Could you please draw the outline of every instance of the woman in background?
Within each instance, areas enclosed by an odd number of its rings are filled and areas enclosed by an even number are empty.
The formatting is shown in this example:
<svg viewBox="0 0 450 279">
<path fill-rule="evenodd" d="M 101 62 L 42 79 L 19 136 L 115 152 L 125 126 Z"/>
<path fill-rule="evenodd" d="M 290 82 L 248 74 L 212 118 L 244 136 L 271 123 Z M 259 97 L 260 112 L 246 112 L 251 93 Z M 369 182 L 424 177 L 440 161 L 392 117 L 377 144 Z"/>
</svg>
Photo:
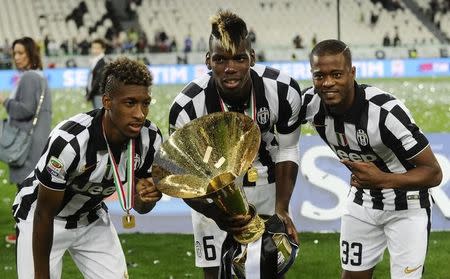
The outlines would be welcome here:
<svg viewBox="0 0 450 279">
<path fill-rule="evenodd" d="M 38 46 L 32 38 L 24 37 L 14 41 L 12 47 L 14 64 L 20 73 L 15 87 L 8 98 L 0 96 L 0 104 L 5 107 L 11 125 L 19 128 L 28 131 L 32 128 L 32 124 L 42 91 L 44 90 L 44 97 L 35 127 L 33 131 L 31 148 L 24 166 L 16 167 L 9 166 L 10 182 L 15 183 L 20 187 L 19 184 L 33 171 L 39 159 L 50 132 L 51 124 L 51 95 L 42 71 L 42 62 Z M 15 234 L 11 234 L 6 237 L 7 243 L 15 243 Z"/>
</svg>

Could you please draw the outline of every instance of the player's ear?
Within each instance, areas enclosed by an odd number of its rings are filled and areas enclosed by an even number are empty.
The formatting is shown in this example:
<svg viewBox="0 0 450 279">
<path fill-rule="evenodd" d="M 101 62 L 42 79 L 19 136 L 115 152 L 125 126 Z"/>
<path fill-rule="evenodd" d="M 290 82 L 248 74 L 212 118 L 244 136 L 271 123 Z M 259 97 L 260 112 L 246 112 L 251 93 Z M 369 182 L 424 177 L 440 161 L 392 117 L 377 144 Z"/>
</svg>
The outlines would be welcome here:
<svg viewBox="0 0 450 279">
<path fill-rule="evenodd" d="M 110 110 L 111 108 L 111 96 L 110 98 L 109 94 L 103 94 L 102 98 L 102 102 L 103 106 L 105 109 L 106 110 Z"/>
<path fill-rule="evenodd" d="M 209 50 L 206 54 L 205 59 L 205 65 L 207 66 L 208 70 L 211 70 L 212 68 L 210 62 L 210 54 Z"/>
<path fill-rule="evenodd" d="M 256 57 L 254 49 L 251 49 L 250 54 L 250 65 L 252 68 L 255 64 Z"/>
</svg>

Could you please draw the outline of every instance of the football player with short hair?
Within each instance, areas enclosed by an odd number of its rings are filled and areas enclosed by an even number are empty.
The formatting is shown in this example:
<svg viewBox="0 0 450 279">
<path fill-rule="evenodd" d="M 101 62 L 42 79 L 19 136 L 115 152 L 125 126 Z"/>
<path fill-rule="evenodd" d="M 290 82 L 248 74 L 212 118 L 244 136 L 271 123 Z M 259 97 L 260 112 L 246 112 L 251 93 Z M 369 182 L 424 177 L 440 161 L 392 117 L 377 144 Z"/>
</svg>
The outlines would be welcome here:
<svg viewBox="0 0 450 279">
<path fill-rule="evenodd" d="M 317 44 L 310 53 L 310 61 L 313 86 L 304 92 L 300 118 L 311 123 L 320 135 L 351 173 L 348 201 L 341 220 L 340 249 L 343 279 L 370 279 L 377 263 L 381 261 L 385 248 L 389 249 L 391 266 L 391 278 L 421 278 L 427 249 L 431 217 L 431 195 L 429 189 L 440 184 L 442 177 L 442 172 L 427 139 L 417 126 L 408 110 L 403 103 L 387 92 L 370 85 L 358 84 L 355 80 L 356 69 L 352 64 L 350 48 L 343 42 L 338 40 L 326 40 Z"/>
<path fill-rule="evenodd" d="M 140 214 L 149 212 L 161 197 L 161 193 L 155 187 L 151 178 L 151 168 L 155 152 L 159 147 L 162 141 L 160 130 L 147 119 L 151 99 L 150 92 L 152 76 L 144 64 L 125 58 L 119 58 L 106 66 L 102 82 L 103 100 L 103 108 L 76 115 L 58 124 L 51 133 L 45 148 L 34 172 L 21 185 L 13 205 L 13 213 L 17 223 L 17 269 L 19 278 L 61 278 L 63 253 L 68 250 L 85 278 L 128 278 L 125 257 L 118 237 L 103 200 L 117 191 L 118 197 L 123 208 L 128 213 L 124 217 L 124 226 L 133 226 L 133 216 L 129 214 L 132 207 Z"/>
<path fill-rule="evenodd" d="M 255 206 L 258 214 L 269 216 L 276 214 L 283 220 L 287 233 L 294 241 L 298 242 L 297 231 L 289 215 L 289 203 L 298 172 L 298 168 L 300 124 L 298 116 L 301 104 L 301 90 L 295 80 L 275 69 L 255 64 L 255 53 L 251 45 L 246 24 L 240 17 L 230 11 L 220 11 L 211 18 L 212 29 L 209 41 L 209 50 L 206 54 L 205 64 L 210 71 L 189 83 L 175 99 L 170 110 L 169 122 L 171 131 L 178 128 L 199 117 L 216 112 L 233 111 L 248 115 L 257 123 L 261 131 L 261 143 L 257 158 L 253 164 L 252 174 L 247 173 L 244 177 L 243 187 L 249 202 Z M 196 266 L 204 268 L 205 278 L 217 278 L 221 257 L 222 244 L 227 232 L 220 230 L 213 220 L 193 210 L 192 214 L 196 252 Z M 229 230 L 229 224 L 220 224 L 223 229 Z M 275 278 L 266 274 L 267 278 Z M 239 223 L 233 225 L 239 228 Z M 276 264 L 271 268 L 276 270 Z"/>
</svg>

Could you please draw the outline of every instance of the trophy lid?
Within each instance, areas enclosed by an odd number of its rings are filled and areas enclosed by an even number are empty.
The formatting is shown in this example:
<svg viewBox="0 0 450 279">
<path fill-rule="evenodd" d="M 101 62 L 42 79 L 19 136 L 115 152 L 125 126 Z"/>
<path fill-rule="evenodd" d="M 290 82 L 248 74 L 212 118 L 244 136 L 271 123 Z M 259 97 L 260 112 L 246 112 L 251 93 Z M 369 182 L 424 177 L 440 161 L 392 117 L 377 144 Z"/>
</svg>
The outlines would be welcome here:
<svg viewBox="0 0 450 279">
<path fill-rule="evenodd" d="M 245 173 L 251 165 L 257 155 L 260 143 L 261 134 L 258 126 L 251 118 L 243 114 L 234 112 L 217 112 L 195 119 L 173 133 L 161 146 L 155 157 L 152 173 L 158 189 L 162 192 L 170 196 L 182 198 L 194 198 L 204 196 L 219 190 L 214 185 L 214 181 L 225 178 L 231 181 Z"/>
</svg>

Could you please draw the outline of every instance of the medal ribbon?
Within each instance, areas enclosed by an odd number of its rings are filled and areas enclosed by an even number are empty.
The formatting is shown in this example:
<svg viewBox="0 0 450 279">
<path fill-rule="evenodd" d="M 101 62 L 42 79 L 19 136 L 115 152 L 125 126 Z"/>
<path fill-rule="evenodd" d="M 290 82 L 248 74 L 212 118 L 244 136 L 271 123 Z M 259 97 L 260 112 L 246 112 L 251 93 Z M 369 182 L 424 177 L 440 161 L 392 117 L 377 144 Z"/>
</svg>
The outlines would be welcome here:
<svg viewBox="0 0 450 279">
<path fill-rule="evenodd" d="M 255 95 L 252 88 L 250 99 L 250 105 L 244 112 L 244 114 L 252 118 L 254 122 L 256 119 L 256 106 Z M 228 107 L 226 105 L 220 97 L 220 93 L 219 96 L 220 104 L 222 111 L 227 112 L 229 111 Z"/>
<path fill-rule="evenodd" d="M 130 139 L 127 148 L 127 183 L 123 184 L 120 178 L 118 167 L 115 161 L 114 157 L 107 140 L 104 131 L 103 132 L 108 150 L 110 160 L 112 164 L 113 168 L 113 174 L 114 182 L 120 203 L 122 209 L 128 213 L 134 205 L 134 194 L 135 186 L 134 167 L 135 147 L 135 143 L 134 139 Z"/>
</svg>

